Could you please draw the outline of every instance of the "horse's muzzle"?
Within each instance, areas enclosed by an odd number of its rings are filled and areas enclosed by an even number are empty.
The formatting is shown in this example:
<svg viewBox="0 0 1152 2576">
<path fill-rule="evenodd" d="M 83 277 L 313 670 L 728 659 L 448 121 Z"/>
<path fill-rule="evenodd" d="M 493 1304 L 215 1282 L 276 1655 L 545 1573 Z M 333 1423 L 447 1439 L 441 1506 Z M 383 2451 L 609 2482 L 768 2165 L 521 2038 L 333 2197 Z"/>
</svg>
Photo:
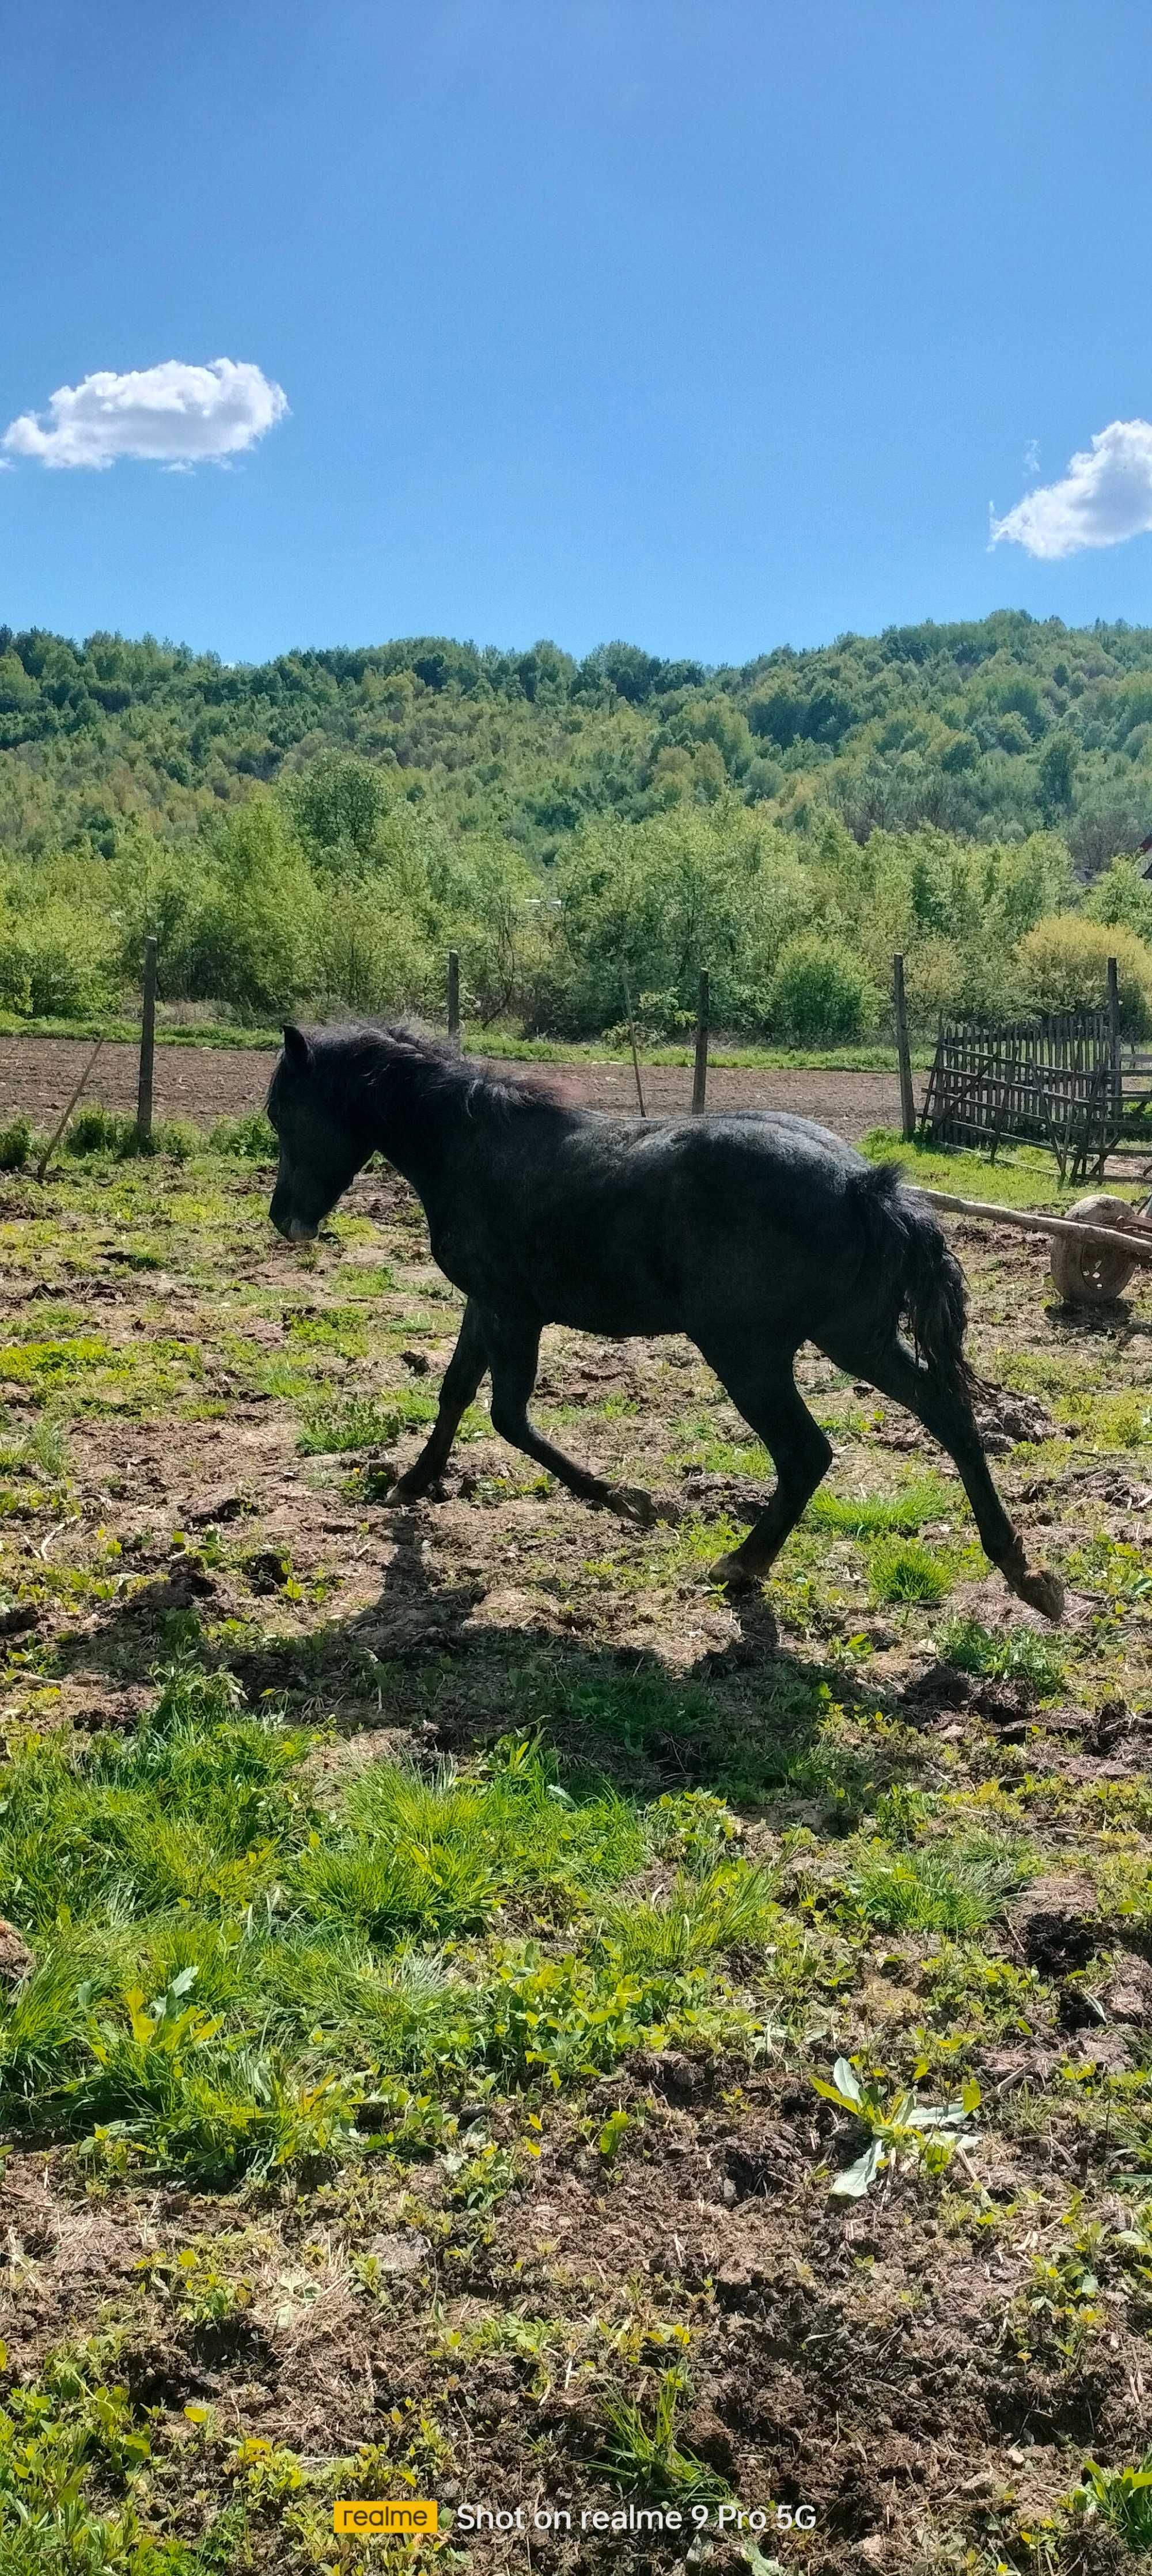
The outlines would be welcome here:
<svg viewBox="0 0 1152 2576">
<path fill-rule="evenodd" d="M 270 1210 L 270 1220 L 280 1235 L 288 1241 L 302 1242 L 314 1240 L 319 1230 L 318 1225 L 309 1223 L 292 1211 L 277 1206 L 274 1198 Z"/>
</svg>

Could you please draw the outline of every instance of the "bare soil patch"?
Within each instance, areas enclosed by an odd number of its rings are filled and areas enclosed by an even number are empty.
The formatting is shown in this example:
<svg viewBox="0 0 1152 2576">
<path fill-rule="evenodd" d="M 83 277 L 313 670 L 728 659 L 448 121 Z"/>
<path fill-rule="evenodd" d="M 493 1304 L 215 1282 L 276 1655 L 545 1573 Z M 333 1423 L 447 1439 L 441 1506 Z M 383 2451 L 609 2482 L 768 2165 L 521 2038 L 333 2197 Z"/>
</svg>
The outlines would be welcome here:
<svg viewBox="0 0 1152 2576">
<path fill-rule="evenodd" d="M 875 1126 L 899 1123 L 899 1095 L 895 1074 L 713 1068 L 709 1077 L 709 1103 L 716 1108 L 781 1109 L 809 1117 L 853 1142 Z M 208 1124 L 220 1116 L 244 1116 L 262 1106 L 276 1057 L 271 1051 L 163 1045 L 156 1052 L 154 1097 L 157 1115 Z M 23 1112 L 42 1121 L 61 1112 L 79 1076 L 82 1042 L 61 1038 L 25 1038 L 0 1036 L 0 1118 Z M 628 1114 L 637 1107 L 630 1066 L 580 1062 L 554 1068 L 575 1097 L 603 1111 Z M 117 1111 L 135 1107 L 138 1051 L 126 1042 L 106 1042 L 91 1079 L 90 1097 Z M 692 1076 L 689 1068 L 652 1066 L 642 1071 L 649 1114 L 684 1114 L 690 1108 Z"/>
</svg>

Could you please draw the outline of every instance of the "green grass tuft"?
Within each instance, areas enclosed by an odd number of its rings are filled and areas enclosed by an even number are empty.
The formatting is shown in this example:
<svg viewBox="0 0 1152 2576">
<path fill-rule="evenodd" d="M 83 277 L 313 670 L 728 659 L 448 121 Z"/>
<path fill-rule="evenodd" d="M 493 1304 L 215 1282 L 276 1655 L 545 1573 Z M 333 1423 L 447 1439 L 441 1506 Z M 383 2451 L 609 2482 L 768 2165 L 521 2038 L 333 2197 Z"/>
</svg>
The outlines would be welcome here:
<svg viewBox="0 0 1152 2576">
<path fill-rule="evenodd" d="M 438 1409 L 435 1397 L 406 1387 L 384 1396 L 336 1398 L 309 1411 L 298 1437 L 298 1448 L 305 1454 L 336 1454 L 392 1444 L 402 1431 L 414 1425 L 431 1423 Z"/>
<path fill-rule="evenodd" d="M 857 1918 L 882 1931 L 929 1930 L 958 1934 L 975 1933 L 991 1920 L 1010 1891 L 1022 1884 L 1028 1873 L 1028 1860 L 1021 1847 L 976 1838 L 967 1844 L 934 1844 L 895 1853 L 889 1845 L 873 1844 L 849 1889 L 851 1909 Z"/>
<path fill-rule="evenodd" d="M 945 1598 L 952 1585 L 952 1571 L 941 1558 L 918 1540 L 893 1537 L 879 1541 L 871 1550 L 869 1560 L 869 1579 L 873 1598 L 880 1603 L 910 1603 L 935 1604 Z"/>
<path fill-rule="evenodd" d="M 618 1903 L 605 1908 L 601 1917 L 599 1942 L 625 1975 L 671 1973 L 700 1966 L 715 1954 L 764 1947 L 780 1922 L 771 1873 L 738 1861 L 719 1865 L 702 1877 L 680 1874 L 666 1897 Z"/>
<path fill-rule="evenodd" d="M 825 1489 L 818 1490 L 808 1507 L 807 1517 L 817 1525 L 840 1533 L 866 1538 L 882 1534 L 915 1535 L 924 1524 L 956 1512 L 956 1492 L 937 1477 L 928 1476 L 908 1484 L 894 1496 L 842 1497 Z"/>
<path fill-rule="evenodd" d="M 991 1677 L 1025 1683 L 1043 1698 L 1060 1690 L 1064 1679 L 1064 1661 L 1058 1650 L 1044 1637 L 1032 1629 L 1018 1628 L 996 1636 L 978 1621 L 966 1618 L 948 1622 L 939 1634 L 939 1654 L 962 1671 L 978 1677 Z"/>
</svg>

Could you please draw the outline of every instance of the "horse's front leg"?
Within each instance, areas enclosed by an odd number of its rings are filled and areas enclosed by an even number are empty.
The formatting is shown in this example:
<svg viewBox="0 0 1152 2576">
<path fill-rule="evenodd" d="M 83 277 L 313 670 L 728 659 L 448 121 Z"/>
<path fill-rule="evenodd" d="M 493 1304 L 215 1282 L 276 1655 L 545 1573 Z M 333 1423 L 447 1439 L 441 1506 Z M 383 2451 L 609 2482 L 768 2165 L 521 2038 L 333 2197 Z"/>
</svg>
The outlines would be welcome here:
<svg viewBox="0 0 1152 2576">
<path fill-rule="evenodd" d="M 457 1342 L 442 1382 L 436 1419 L 426 1444 L 414 1463 L 391 1489 L 387 1501 L 401 1503 L 422 1498 L 437 1481 L 445 1467 L 462 1416 L 476 1394 L 488 1365 L 488 1352 L 478 1307 L 470 1299 L 465 1307 Z"/>
<path fill-rule="evenodd" d="M 611 1508 L 631 1518 L 649 1521 L 657 1517 L 657 1508 L 650 1496 L 612 1485 L 583 1468 L 538 1433 L 530 1421 L 527 1408 L 537 1375 L 540 1326 L 525 1319 L 496 1316 L 486 1309 L 483 1323 L 492 1383 L 491 1415 L 494 1429 L 507 1441 L 529 1456 L 582 1500 Z"/>
</svg>

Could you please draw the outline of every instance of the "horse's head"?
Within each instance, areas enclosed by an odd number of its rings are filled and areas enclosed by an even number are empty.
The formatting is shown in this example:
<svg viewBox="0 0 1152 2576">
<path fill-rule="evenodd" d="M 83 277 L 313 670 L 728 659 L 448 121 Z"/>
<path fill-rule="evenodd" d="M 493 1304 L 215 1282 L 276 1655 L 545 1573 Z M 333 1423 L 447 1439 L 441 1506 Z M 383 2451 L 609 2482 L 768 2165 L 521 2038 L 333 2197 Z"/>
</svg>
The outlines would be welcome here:
<svg viewBox="0 0 1152 2576">
<path fill-rule="evenodd" d="M 289 1240 L 311 1240 L 366 1160 L 371 1147 L 360 1132 L 359 1122 L 342 1114 L 333 1085 L 326 1079 L 322 1044 L 308 1038 L 298 1027 L 288 1025 L 268 1096 L 267 1112 L 279 1140 L 279 1169 L 270 1208 L 271 1221 Z"/>
</svg>

